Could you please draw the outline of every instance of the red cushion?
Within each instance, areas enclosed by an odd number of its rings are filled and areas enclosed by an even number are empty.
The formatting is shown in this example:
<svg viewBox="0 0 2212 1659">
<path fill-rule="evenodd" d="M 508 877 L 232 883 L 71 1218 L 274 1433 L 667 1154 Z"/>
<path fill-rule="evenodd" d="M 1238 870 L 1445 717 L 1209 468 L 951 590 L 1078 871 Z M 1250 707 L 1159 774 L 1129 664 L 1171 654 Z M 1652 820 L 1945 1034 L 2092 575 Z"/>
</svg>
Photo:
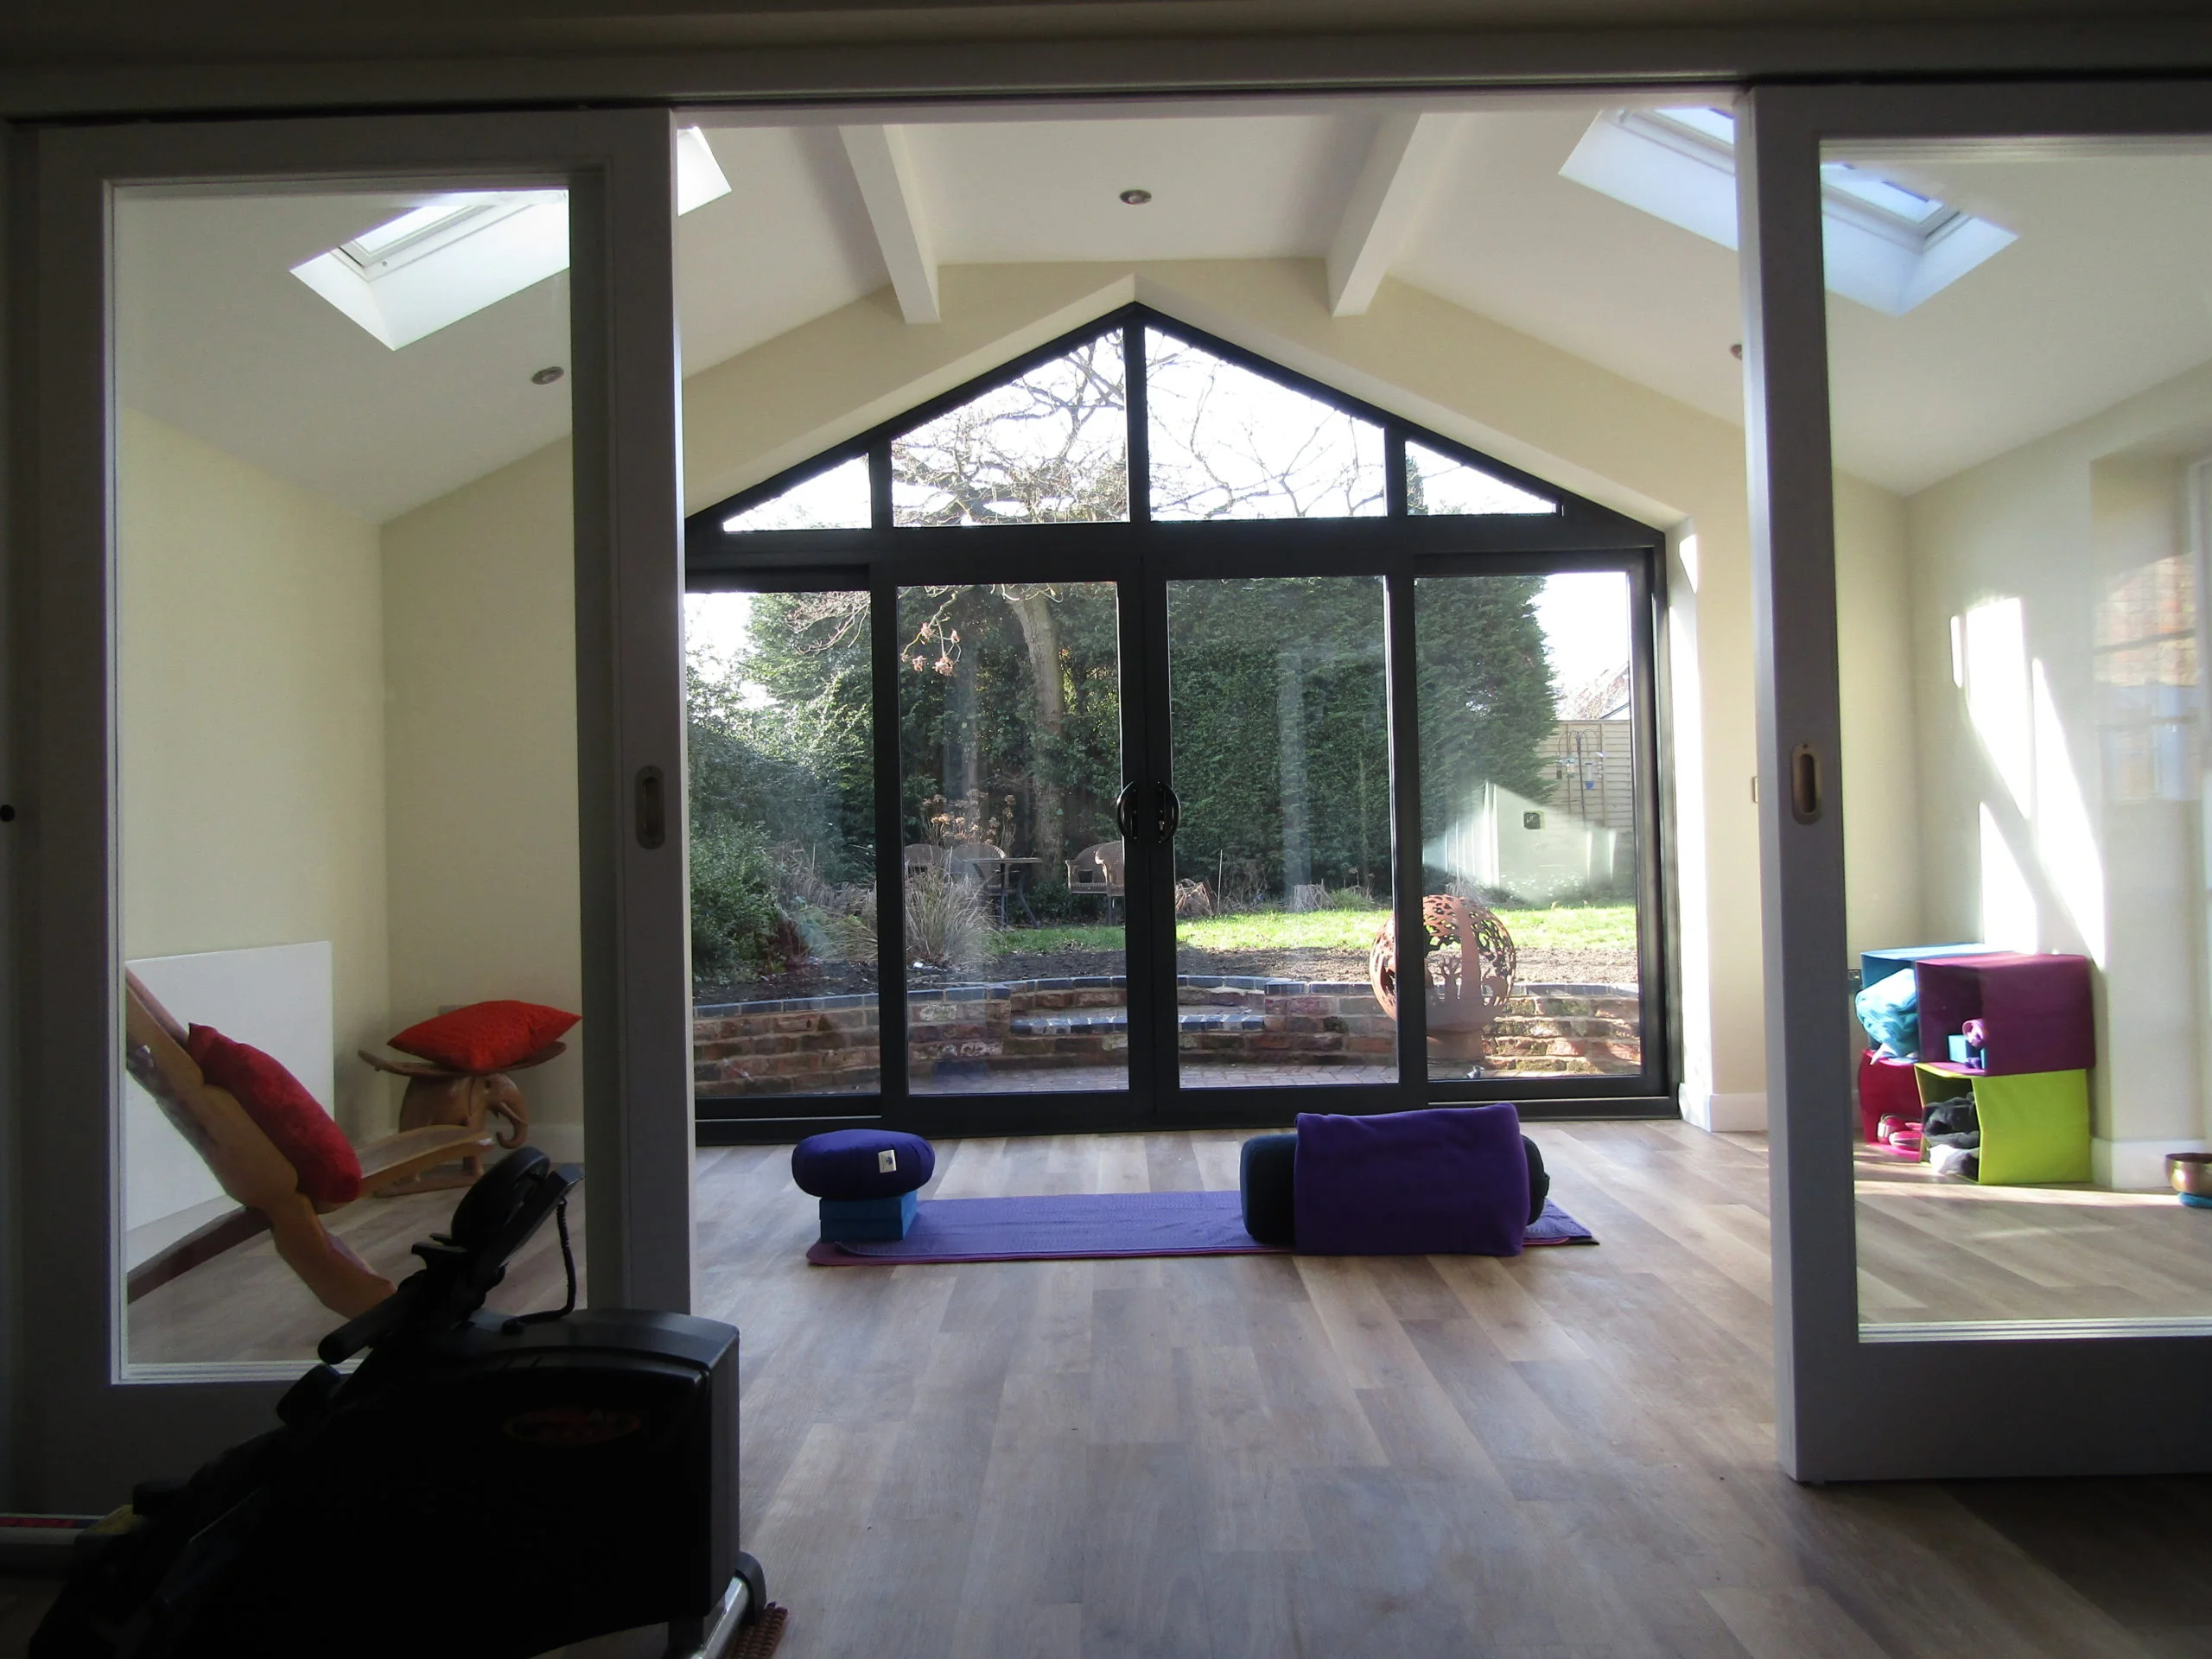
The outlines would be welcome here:
<svg viewBox="0 0 2212 1659">
<path fill-rule="evenodd" d="M 298 1190 L 320 1204 L 345 1204 L 360 1196 L 362 1173 L 357 1153 L 326 1111 L 283 1065 L 259 1049 L 228 1039 L 210 1027 L 191 1026 L 186 1048 L 208 1083 L 230 1092 L 296 1171 Z"/>
<path fill-rule="evenodd" d="M 512 1065 L 550 1045 L 577 1023 L 581 1016 L 542 1005 L 513 1001 L 492 1001 L 469 1005 L 413 1026 L 390 1039 L 390 1046 L 458 1071 L 486 1073 Z"/>
</svg>

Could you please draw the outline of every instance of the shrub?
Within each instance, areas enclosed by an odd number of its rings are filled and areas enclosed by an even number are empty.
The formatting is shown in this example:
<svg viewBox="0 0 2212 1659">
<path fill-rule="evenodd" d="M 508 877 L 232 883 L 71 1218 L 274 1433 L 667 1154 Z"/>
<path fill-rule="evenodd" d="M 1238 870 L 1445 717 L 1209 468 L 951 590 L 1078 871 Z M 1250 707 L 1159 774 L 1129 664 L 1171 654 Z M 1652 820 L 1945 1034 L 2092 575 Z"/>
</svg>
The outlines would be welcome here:
<svg viewBox="0 0 2212 1659">
<path fill-rule="evenodd" d="M 964 968 L 980 963 L 987 953 L 992 930 L 978 881 L 949 874 L 942 867 L 914 870 L 907 877 L 906 899 L 906 948 L 909 961 L 944 968 Z"/>
<path fill-rule="evenodd" d="M 804 954 L 804 946 L 777 901 L 778 872 L 760 830 L 741 823 L 722 823 L 696 830 L 690 841 L 691 933 L 693 971 L 699 978 L 731 977 L 779 970 Z"/>
</svg>

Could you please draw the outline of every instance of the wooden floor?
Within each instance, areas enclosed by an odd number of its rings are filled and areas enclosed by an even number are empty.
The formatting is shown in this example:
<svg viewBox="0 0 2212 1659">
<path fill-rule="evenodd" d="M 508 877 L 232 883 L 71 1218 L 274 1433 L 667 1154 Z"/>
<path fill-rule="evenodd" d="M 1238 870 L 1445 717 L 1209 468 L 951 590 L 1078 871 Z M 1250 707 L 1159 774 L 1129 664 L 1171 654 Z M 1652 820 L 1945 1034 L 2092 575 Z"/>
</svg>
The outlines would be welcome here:
<svg viewBox="0 0 2212 1659">
<path fill-rule="evenodd" d="M 126 1308 L 126 1351 L 132 1365 L 193 1362 L 278 1361 L 312 1364 L 317 1342 L 345 1321 L 322 1306 L 277 1255 L 266 1234 L 248 1244 L 229 1250 L 149 1293 Z M 421 1268 L 410 1247 L 448 1224 L 461 1192 L 448 1190 L 357 1201 L 327 1217 L 327 1225 L 368 1264 L 396 1282 Z M 549 1224 L 518 1253 L 495 1298 L 496 1305 L 516 1311 L 561 1306 L 566 1287 L 555 1229 Z M 569 1225 L 580 1281 L 584 1269 L 586 1188 L 578 1188 L 569 1201 Z"/>
<path fill-rule="evenodd" d="M 1938 1175 L 1925 1164 L 1902 1160 L 1881 1149 L 1860 1147 L 1855 1156 L 1861 1319 L 1876 1323 L 1977 1320 L 2212 1317 L 2212 1211 L 2190 1208 L 2170 1192 L 2115 1192 L 2088 1186 L 1993 1187 Z"/>
<path fill-rule="evenodd" d="M 1503 1659 L 1859 1659 L 1927 1656 L 2212 1656 L 2212 1480 L 2046 1482 L 1808 1489 L 1773 1465 L 1764 1146 L 1668 1123 L 1539 1127 L 1558 1199 L 1599 1233 L 1600 1247 L 1534 1251 L 1518 1260 L 1243 1257 L 866 1268 L 808 1268 L 799 1255 L 815 1229 L 779 1147 L 700 1154 L 702 1302 L 744 1329 L 746 1536 L 793 1618 L 782 1652 L 791 1659 L 1205 1656 Z M 1239 1135 L 962 1141 L 943 1147 L 938 1194 L 1232 1186 Z"/>
<path fill-rule="evenodd" d="M 1451 1659 L 1918 1659 L 1918 1656 L 2212 1659 L 2212 1480 L 2189 1479 L 1800 1488 L 1773 1465 L 1764 1149 L 1756 1136 L 1709 1136 L 1675 1123 L 1538 1126 L 1559 1201 L 1597 1231 L 1600 1247 L 1534 1251 L 1517 1260 L 1236 1257 L 832 1269 L 805 1265 L 813 1205 L 790 1185 L 786 1147 L 702 1149 L 697 1185 L 702 1308 L 742 1327 L 744 1535 L 791 1616 L 786 1659 L 1059 1659 L 1063 1656 Z M 931 1195 L 1233 1186 L 1239 1134 L 948 1142 Z M 558 1300 L 541 1261 L 512 1306 Z"/>
</svg>

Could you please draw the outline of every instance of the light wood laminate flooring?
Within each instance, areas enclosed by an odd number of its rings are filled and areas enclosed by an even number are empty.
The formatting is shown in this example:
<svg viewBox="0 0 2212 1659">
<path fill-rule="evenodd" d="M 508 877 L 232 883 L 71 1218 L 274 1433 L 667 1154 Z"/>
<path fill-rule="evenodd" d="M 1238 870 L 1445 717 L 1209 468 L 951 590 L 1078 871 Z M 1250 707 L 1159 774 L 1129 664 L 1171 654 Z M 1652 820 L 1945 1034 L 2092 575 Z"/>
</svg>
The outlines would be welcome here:
<svg viewBox="0 0 2212 1659">
<path fill-rule="evenodd" d="M 1906 1323 L 2034 1319 L 2212 1318 L 2212 1211 L 2185 1206 L 2171 1192 L 2112 1192 L 2088 1185 L 1990 1186 L 1936 1174 L 1929 1166 L 1862 1145 L 1855 1153 L 1860 1317 L 1869 1323 Z"/>
<path fill-rule="evenodd" d="M 789 1183 L 787 1147 L 702 1149 L 696 1185 L 701 1310 L 742 1327 L 744 1535 L 791 1613 L 787 1659 L 1232 1656 L 1484 1659 L 1907 1659 L 1951 1655 L 2028 1659 L 2212 1659 L 2212 1480 L 2177 1479 L 1798 1487 L 1773 1463 L 1765 1148 L 1758 1136 L 1709 1136 L 1675 1122 L 1536 1126 L 1559 1198 L 1603 1243 L 1495 1259 L 1228 1257 L 856 1268 L 809 1268 L 814 1205 Z M 1240 1133 L 945 1142 L 930 1196 L 1234 1186 Z M 330 1321 L 313 1307 L 276 1309 L 281 1287 L 264 1276 L 259 1341 L 279 1350 L 310 1342 Z M 450 1208 L 433 1197 L 357 1217 L 385 1253 Z M 544 1239 L 498 1304 L 518 1307 L 558 1300 Z M 194 1293 L 223 1303 L 219 1274 Z"/>
<path fill-rule="evenodd" d="M 1230 1257 L 858 1268 L 806 1268 L 813 1205 L 789 1185 L 786 1148 L 702 1150 L 698 1182 L 702 1305 L 744 1329 L 746 1535 L 792 1617 L 783 1654 L 1058 1659 L 1181 1656 L 1406 1659 L 1862 1659 L 2212 1656 L 2212 1482 L 2183 1479 L 1801 1488 L 1774 1465 L 1764 1146 L 1757 1137 L 1709 1136 L 1679 1124 L 1539 1125 L 1558 1199 L 1599 1233 L 1599 1248 L 1535 1250 L 1516 1260 Z M 931 1196 L 1233 1186 L 1239 1133 L 948 1142 Z"/>
</svg>

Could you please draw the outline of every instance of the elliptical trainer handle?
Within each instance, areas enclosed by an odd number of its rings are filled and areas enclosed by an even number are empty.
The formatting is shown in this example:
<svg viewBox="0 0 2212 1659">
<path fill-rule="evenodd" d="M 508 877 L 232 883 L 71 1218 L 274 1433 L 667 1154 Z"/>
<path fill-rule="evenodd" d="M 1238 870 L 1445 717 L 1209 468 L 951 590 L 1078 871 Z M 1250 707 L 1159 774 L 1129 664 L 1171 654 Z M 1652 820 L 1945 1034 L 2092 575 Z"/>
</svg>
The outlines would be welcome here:
<svg viewBox="0 0 2212 1659">
<path fill-rule="evenodd" d="M 418 1291 L 419 1274 L 403 1281 L 391 1296 L 323 1338 L 317 1346 L 318 1357 L 326 1364 L 337 1365 L 359 1351 L 385 1340 L 407 1319 Z"/>
</svg>

